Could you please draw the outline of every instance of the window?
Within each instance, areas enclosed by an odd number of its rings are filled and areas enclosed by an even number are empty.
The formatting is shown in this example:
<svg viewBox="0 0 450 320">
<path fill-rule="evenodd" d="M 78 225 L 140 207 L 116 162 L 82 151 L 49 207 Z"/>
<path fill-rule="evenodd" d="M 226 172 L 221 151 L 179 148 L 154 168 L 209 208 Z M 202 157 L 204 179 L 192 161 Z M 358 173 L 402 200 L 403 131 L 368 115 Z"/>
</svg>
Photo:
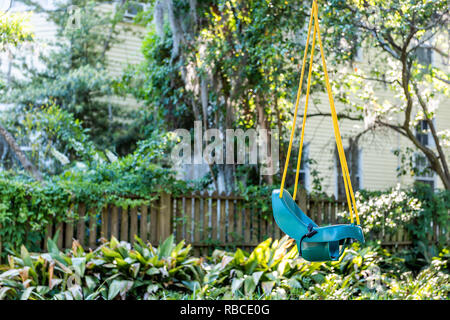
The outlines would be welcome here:
<svg viewBox="0 0 450 320">
<path fill-rule="evenodd" d="M 148 9 L 149 5 L 144 3 L 141 3 L 137 1 L 128 1 L 126 10 L 124 14 L 124 20 L 127 21 L 133 21 L 136 16 L 140 13 Z"/>
<path fill-rule="evenodd" d="M 435 174 L 430 168 L 428 160 L 424 154 L 420 153 L 416 153 L 414 156 L 414 164 L 416 171 L 415 180 L 424 183 L 429 184 L 434 190 L 435 184 Z M 416 133 L 415 135 L 421 144 L 427 147 L 433 147 L 433 140 L 430 132 L 429 127 L 427 120 L 420 120 L 416 127 Z M 434 123 L 435 119 L 432 120 Z"/>
<path fill-rule="evenodd" d="M 418 124 L 415 129 L 416 129 L 416 137 L 422 145 L 427 146 L 429 146 L 429 139 L 428 124 L 426 120 L 420 120 Z"/>
<path fill-rule="evenodd" d="M 353 143 L 350 139 L 350 146 L 344 149 L 350 176 L 353 191 L 355 192 L 362 188 L 362 151 L 358 147 L 357 143 Z M 342 174 L 342 169 L 337 149 L 335 149 L 336 187 L 336 195 L 338 199 L 346 199 L 345 187 Z"/>
<path fill-rule="evenodd" d="M 429 184 L 433 190 L 435 187 L 435 174 L 430 168 L 429 163 L 427 158 L 422 154 L 417 153 L 414 160 L 415 164 L 415 168 L 417 171 L 415 178 L 415 180 L 422 183 Z"/>
<path fill-rule="evenodd" d="M 415 129 L 415 135 L 416 137 L 422 145 L 429 147 L 434 147 L 434 140 L 431 133 L 427 120 L 420 120 L 416 126 Z M 435 118 L 433 118 L 432 122 L 435 126 Z"/>
<path fill-rule="evenodd" d="M 419 63 L 422 65 L 427 66 L 431 65 L 433 62 L 433 51 L 431 47 L 423 46 L 415 49 L 415 53 Z"/>
</svg>

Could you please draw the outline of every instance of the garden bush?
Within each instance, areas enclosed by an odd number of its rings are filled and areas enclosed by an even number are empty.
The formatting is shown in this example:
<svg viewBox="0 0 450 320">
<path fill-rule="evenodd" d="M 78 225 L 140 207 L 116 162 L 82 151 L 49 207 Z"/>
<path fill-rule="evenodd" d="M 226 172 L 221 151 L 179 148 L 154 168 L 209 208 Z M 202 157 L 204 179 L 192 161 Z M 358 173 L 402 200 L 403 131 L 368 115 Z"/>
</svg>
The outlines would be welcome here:
<svg viewBox="0 0 450 320">
<path fill-rule="evenodd" d="M 77 206 L 80 202 L 98 211 L 107 204 L 133 207 L 150 202 L 163 191 L 175 194 L 192 190 L 186 181 L 177 180 L 174 171 L 163 161 L 166 150 L 172 139 L 167 135 L 160 136 L 151 139 L 140 141 L 135 152 L 123 157 L 115 157 L 112 153 L 96 151 L 89 161 L 74 161 L 64 166 L 62 173 L 50 176 L 45 176 L 45 181 L 34 181 L 25 175 L 21 175 L 11 171 L 0 171 L 0 236 L 4 248 L 17 249 L 23 244 L 31 250 L 38 250 L 48 225 L 77 218 Z"/>
<path fill-rule="evenodd" d="M 191 247 L 182 241 L 176 245 L 171 235 L 157 248 L 136 238 L 133 244 L 118 241 L 114 238 L 94 250 L 84 250 L 76 240 L 71 249 L 62 252 L 58 249 L 54 239 L 48 239 L 48 253 L 32 254 L 23 246 L 19 252 L 12 252 L 8 257 L 8 263 L 0 268 L 0 299 L 55 299 L 240 299 L 448 299 L 450 286 L 448 264 L 449 252 L 446 248 L 416 275 L 409 272 L 402 257 L 392 254 L 378 246 L 363 247 L 355 243 L 346 249 L 339 262 L 308 262 L 299 257 L 292 240 L 287 237 L 277 240 L 268 239 L 258 245 L 251 253 L 238 249 L 234 252 L 215 250 L 210 257 L 195 257 L 191 255 Z"/>
<path fill-rule="evenodd" d="M 432 257 L 437 255 L 448 243 L 448 217 L 450 210 L 450 190 L 434 190 L 428 184 L 416 183 L 411 187 L 401 189 L 400 185 L 385 191 L 373 191 L 361 190 L 356 193 L 356 202 L 361 220 L 362 227 L 368 241 L 376 241 L 385 237 L 385 235 L 396 236 L 400 227 L 408 234 L 408 238 L 412 240 L 412 247 L 406 253 L 410 268 L 418 269 L 431 262 Z M 436 241 L 431 241 L 431 235 L 436 233 L 436 225 L 440 226 Z M 338 213 L 345 220 L 349 220 L 348 212 Z"/>
</svg>

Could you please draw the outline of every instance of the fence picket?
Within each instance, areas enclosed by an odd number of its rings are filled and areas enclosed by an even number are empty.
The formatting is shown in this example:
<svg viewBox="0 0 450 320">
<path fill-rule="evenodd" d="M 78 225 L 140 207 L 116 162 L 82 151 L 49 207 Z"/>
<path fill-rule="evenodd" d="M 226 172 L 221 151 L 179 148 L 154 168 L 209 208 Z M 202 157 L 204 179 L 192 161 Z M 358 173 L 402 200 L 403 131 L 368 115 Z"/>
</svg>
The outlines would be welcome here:
<svg viewBox="0 0 450 320">
<path fill-rule="evenodd" d="M 226 243 L 226 221 L 227 223 L 226 216 L 226 200 L 223 198 L 221 198 L 220 201 L 220 225 L 219 223 L 220 229 L 220 242 L 224 244 Z"/>
<path fill-rule="evenodd" d="M 112 211 L 111 216 L 111 236 L 117 238 L 115 239 L 119 239 L 119 214 L 118 209 L 120 209 L 116 206 L 113 206 L 111 210 Z"/>
<path fill-rule="evenodd" d="M 244 241 L 246 244 L 250 244 L 251 240 L 251 212 L 249 208 L 244 208 L 244 217 L 243 222 L 244 220 L 243 229 L 244 237 Z"/>
<path fill-rule="evenodd" d="M 121 208 L 120 223 L 120 240 L 123 241 L 128 241 L 128 207 L 123 207 Z"/>
<path fill-rule="evenodd" d="M 65 248 L 70 248 L 73 240 L 73 221 L 67 221 L 69 222 L 65 223 L 65 239 L 64 244 Z"/>
<path fill-rule="evenodd" d="M 157 221 L 159 215 L 158 212 L 158 206 L 160 201 L 159 200 L 155 200 L 151 203 L 150 212 L 150 242 L 154 244 L 158 242 L 158 238 Z"/>
<path fill-rule="evenodd" d="M 109 239 L 109 219 L 110 215 L 108 213 L 108 206 L 104 206 L 102 209 L 101 218 L 101 226 L 100 237 L 102 238 Z"/>
<path fill-rule="evenodd" d="M 215 192 L 212 196 L 211 203 L 211 239 L 215 241 L 219 240 L 218 229 L 218 211 L 219 205 L 218 200 L 213 197 L 218 194 L 216 193 Z"/>
<path fill-rule="evenodd" d="M 177 243 L 183 239 L 183 220 L 182 213 L 183 207 L 182 209 L 183 202 L 183 198 L 176 198 L 175 201 L 175 221 L 176 227 L 175 231 Z"/>
<path fill-rule="evenodd" d="M 193 197 L 194 205 L 194 219 L 193 223 L 194 229 L 194 243 L 196 243 L 197 244 L 200 240 L 201 221 L 200 202 L 200 198 L 195 197 L 194 199 Z"/>
<path fill-rule="evenodd" d="M 242 201 L 238 200 L 236 200 L 236 223 L 235 227 L 236 239 L 239 243 L 243 243 L 244 242 L 243 239 L 244 239 L 243 234 L 243 225 L 244 221 L 243 216 L 245 211 L 244 210 L 242 205 Z"/>
<path fill-rule="evenodd" d="M 138 220 L 137 207 L 133 207 L 130 211 L 130 242 L 133 243 L 135 242 L 135 235 L 138 235 Z"/>
<path fill-rule="evenodd" d="M 210 228 L 210 219 L 211 215 L 210 206 L 210 197 L 206 194 L 203 199 L 203 229 L 202 240 L 206 240 L 211 239 Z"/>
<path fill-rule="evenodd" d="M 44 246 L 43 246 L 45 251 L 49 250 L 48 249 L 47 244 L 47 239 L 49 238 L 53 238 L 53 226 L 52 224 L 48 224 L 46 228 L 46 233 L 44 239 Z"/>
<path fill-rule="evenodd" d="M 148 206 L 146 205 L 142 205 L 141 208 L 140 215 L 140 237 L 143 242 L 146 242 L 148 239 Z"/>
<path fill-rule="evenodd" d="M 90 248 L 94 249 L 96 244 L 97 238 L 97 216 L 96 212 L 92 209 L 90 210 L 89 219 L 89 248 Z"/>
<path fill-rule="evenodd" d="M 77 239 L 82 246 L 86 245 L 85 244 L 85 217 L 86 207 L 84 203 L 80 203 L 78 207 L 79 221 L 78 219 L 77 228 Z M 60 232 L 59 237 L 61 237 L 62 236 Z"/>
</svg>

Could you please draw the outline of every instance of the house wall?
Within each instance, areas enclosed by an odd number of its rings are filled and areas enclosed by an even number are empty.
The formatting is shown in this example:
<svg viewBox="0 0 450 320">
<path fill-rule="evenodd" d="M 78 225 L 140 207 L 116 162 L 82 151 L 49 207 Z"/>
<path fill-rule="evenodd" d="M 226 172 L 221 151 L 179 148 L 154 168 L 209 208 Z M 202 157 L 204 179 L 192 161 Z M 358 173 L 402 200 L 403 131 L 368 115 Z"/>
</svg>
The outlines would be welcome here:
<svg viewBox="0 0 450 320">
<path fill-rule="evenodd" d="M 120 31 L 117 37 L 118 43 L 114 43 L 108 51 L 105 56 L 107 67 L 112 77 L 120 77 L 123 71 L 130 65 L 138 64 L 144 60 L 141 50 L 141 45 L 143 37 L 145 33 L 145 27 L 137 25 L 124 21 L 117 26 Z M 0 54 L 0 69 L 3 73 L 7 73 L 11 62 L 14 58 L 15 54 L 23 52 L 24 49 L 33 51 L 34 55 L 28 54 L 31 63 L 37 67 L 45 67 L 39 63 L 38 54 L 47 52 L 52 49 L 51 43 L 56 41 L 56 27 L 52 22 L 48 21 L 45 14 L 33 12 L 30 12 L 30 19 L 29 24 L 34 33 L 34 41 L 25 45 L 15 52 L 14 48 L 10 53 L 4 53 Z M 107 99 L 112 103 L 127 108 L 138 108 L 138 103 L 131 95 L 124 97 L 119 97 L 113 96 Z M 15 2 L 11 10 L 13 12 L 29 12 L 26 6 L 21 3 Z M 112 10 L 114 4 L 106 3 L 98 6 L 99 11 L 107 11 Z M 46 8 L 53 8 L 52 4 L 52 0 L 41 0 L 41 4 Z M 11 74 L 15 77 L 21 77 L 20 70 L 11 69 Z"/>
<path fill-rule="evenodd" d="M 396 173 L 401 161 L 392 151 L 399 148 L 403 149 L 408 146 L 415 149 L 411 142 L 400 134 L 390 129 L 379 129 L 374 133 L 367 133 L 359 141 L 359 147 L 361 151 L 361 164 L 360 174 L 362 188 L 370 190 L 384 190 L 399 183 L 408 185 L 415 181 L 411 175 L 398 177 Z M 331 116 L 324 117 L 311 117 L 306 120 L 305 143 L 309 143 L 309 157 L 317 161 L 316 168 L 323 179 L 323 189 L 329 194 L 337 194 L 337 175 L 334 155 L 335 141 Z M 439 106 L 436 113 L 435 122 L 437 131 L 450 130 L 450 98 L 442 96 L 439 100 Z M 339 126 L 343 140 L 344 147 L 348 147 L 348 137 L 364 130 L 364 123 L 360 121 L 354 121 L 342 118 L 339 122 Z M 312 114 L 320 112 L 329 114 L 330 110 L 327 93 L 315 93 L 311 95 L 307 114 Z M 389 89 L 377 86 L 374 94 L 379 98 L 380 102 L 386 100 L 394 104 L 397 99 Z M 443 70 L 450 70 L 445 60 L 434 54 L 433 64 Z M 367 68 L 367 59 L 355 64 L 355 68 Z M 435 188 L 443 188 L 442 181 L 435 174 Z M 444 151 L 450 164 L 450 147 L 444 145 Z M 300 103 L 299 115 L 303 115 L 305 99 L 303 98 Z M 344 105 L 335 101 L 337 112 L 344 110 Z M 400 113 L 394 121 L 401 123 L 403 120 Z M 295 165 L 296 154 L 290 165 Z M 318 97 L 321 103 L 313 103 Z M 300 116 L 296 122 L 301 123 L 302 119 Z M 414 109 L 413 116 L 419 111 Z M 396 101 L 401 105 L 402 101 Z M 306 188 L 311 189 L 310 185 Z"/>
</svg>

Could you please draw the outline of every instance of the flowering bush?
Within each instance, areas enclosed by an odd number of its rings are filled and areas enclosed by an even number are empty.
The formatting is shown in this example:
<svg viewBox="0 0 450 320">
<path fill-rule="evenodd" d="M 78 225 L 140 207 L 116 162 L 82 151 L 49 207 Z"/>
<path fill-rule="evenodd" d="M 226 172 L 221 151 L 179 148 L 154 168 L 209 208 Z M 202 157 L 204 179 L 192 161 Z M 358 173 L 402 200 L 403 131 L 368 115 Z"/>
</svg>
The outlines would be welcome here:
<svg viewBox="0 0 450 320">
<path fill-rule="evenodd" d="M 422 204 L 420 200 L 414 197 L 401 189 L 399 184 L 396 187 L 385 193 L 377 192 L 370 192 L 364 191 L 355 193 L 355 199 L 364 233 L 369 234 L 374 238 L 380 238 L 387 234 L 395 234 L 398 230 L 398 228 L 406 225 L 412 222 L 414 218 L 418 217 L 422 208 Z M 348 219 L 349 215 L 348 212 L 342 212 L 337 215 Z"/>
</svg>

